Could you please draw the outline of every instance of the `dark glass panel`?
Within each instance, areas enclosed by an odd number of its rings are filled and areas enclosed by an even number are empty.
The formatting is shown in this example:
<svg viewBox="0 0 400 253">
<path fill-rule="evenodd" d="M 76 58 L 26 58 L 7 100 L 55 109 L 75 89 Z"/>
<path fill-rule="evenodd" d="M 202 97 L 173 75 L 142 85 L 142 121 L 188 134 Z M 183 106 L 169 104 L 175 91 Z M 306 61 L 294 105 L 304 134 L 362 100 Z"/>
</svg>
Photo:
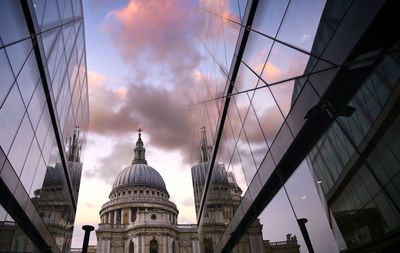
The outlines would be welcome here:
<svg viewBox="0 0 400 253">
<path fill-rule="evenodd" d="M 56 26 L 60 21 L 60 17 L 58 8 L 58 4 L 56 0 L 48 0 L 45 7 L 42 25 L 42 30 L 43 30 Z"/>
<path fill-rule="evenodd" d="M 311 50 L 323 10 L 324 9 L 326 0 L 314 0 L 305 2 L 296 0 L 298 1 L 291 1 L 285 15 L 277 36 L 277 39 L 292 45 L 296 47 L 307 51 L 311 51 Z"/>
<path fill-rule="evenodd" d="M 254 89 L 257 86 L 259 78 L 245 65 L 241 62 L 239 69 L 235 83 L 235 85 L 233 93 L 237 91 L 245 91 L 250 89 Z M 255 91 L 249 91 L 248 93 L 250 98 L 251 98 L 254 92 Z"/>
<path fill-rule="evenodd" d="M 238 6 L 240 14 L 240 18 L 241 22 L 243 22 L 244 14 L 246 9 L 247 1 L 248 0 L 238 0 Z"/>
<path fill-rule="evenodd" d="M 253 23 L 252 28 L 272 37 L 275 37 L 279 28 L 280 24 L 282 20 L 289 1 L 285 0 L 277 1 L 260 1 L 257 8 Z"/>
<path fill-rule="evenodd" d="M 291 108 L 292 102 L 292 97 L 295 80 L 291 80 L 293 81 L 289 81 L 274 85 L 269 86 L 269 88 L 276 102 L 283 117 L 287 116 Z"/>
<path fill-rule="evenodd" d="M 270 146 L 275 137 L 279 130 L 284 120 L 284 119 L 276 104 L 269 88 L 265 88 L 259 89 L 255 91 L 254 96 L 252 100 L 252 104 L 263 132 L 263 134 L 269 146 Z"/>
<path fill-rule="evenodd" d="M 28 105 L 31 98 L 34 90 L 39 79 L 40 78 L 35 55 L 33 51 L 32 50 L 20 73 L 18 76 L 17 81 L 19 87 L 23 98 L 26 105 Z"/>
<path fill-rule="evenodd" d="M 253 106 L 250 106 L 249 109 L 246 119 L 244 123 L 243 128 L 246 133 L 255 163 L 257 169 L 268 150 L 268 146 L 265 138 L 261 129 L 261 127 L 258 120 L 255 115 Z"/>
<path fill-rule="evenodd" d="M 14 77 L 6 55 L 4 50 L 0 48 L 0 67 L 1 65 L 0 71 L 0 75 L 2 79 L 0 87 L 0 109 L 2 105 L 7 96 L 14 81 Z"/>
<path fill-rule="evenodd" d="M 73 16 L 73 14 L 71 0 L 60 0 L 59 6 L 60 4 L 60 6 L 64 5 L 63 12 L 63 18 L 64 20 L 70 18 L 74 17 Z M 61 6 L 60 9 L 62 9 Z"/>
<path fill-rule="evenodd" d="M 378 240 L 386 234 L 400 226 L 400 214 L 393 205 L 384 192 L 376 193 L 370 190 L 377 188 L 377 183 L 364 165 L 354 176 L 333 204 L 331 208 L 348 248 L 356 248 L 371 241 Z M 363 180 L 367 177 L 367 181 Z"/>
<path fill-rule="evenodd" d="M 5 48 L 15 76 L 19 76 L 18 75 L 22 67 L 26 61 L 30 52 L 32 48 L 32 44 L 31 39 L 27 39 L 20 42 L 11 45 Z M 5 65 L 0 65 L 3 66 Z"/>
<path fill-rule="evenodd" d="M 40 192 L 43 182 L 46 172 L 46 166 L 44 162 L 42 157 L 41 156 L 36 170 L 35 173 L 31 187 L 29 192 L 29 196 L 30 196 L 33 202 L 34 202 L 34 198 L 39 196 L 40 194 Z"/>
<path fill-rule="evenodd" d="M 20 175 L 32 141 L 34 133 L 27 114 L 26 114 L 18 130 L 18 132 L 15 138 L 9 153 L 8 158 L 18 176 Z"/>
<path fill-rule="evenodd" d="M 63 35 L 65 48 L 66 58 L 67 56 L 67 61 L 69 60 L 71 55 L 71 51 L 74 41 L 74 36 L 75 38 L 73 24 L 71 23 L 64 26 L 63 27 L 62 31 Z"/>
<path fill-rule="evenodd" d="M 265 82 L 269 84 L 285 80 L 306 74 L 305 72 L 310 56 L 304 53 L 277 42 L 275 42 L 272 48 L 269 56 L 265 65 L 261 76 Z M 308 73 L 311 69 L 307 71 Z"/>
<path fill-rule="evenodd" d="M 55 138 L 54 131 L 52 127 L 50 127 L 45 143 L 42 149 L 42 152 L 43 158 L 46 164 L 48 164 L 55 140 Z"/>
<path fill-rule="evenodd" d="M 32 0 L 36 16 L 37 21 L 40 27 L 41 23 L 42 25 L 43 15 L 46 3 L 46 0 Z"/>
<path fill-rule="evenodd" d="M 49 114 L 47 104 L 44 109 L 40 119 L 39 124 L 35 133 L 38 141 L 39 146 L 42 148 L 45 141 L 46 136 L 51 123 L 50 120 L 50 116 Z"/>
<path fill-rule="evenodd" d="M 234 151 L 228 171 L 232 171 L 235 177 L 236 183 L 238 185 L 240 193 L 240 195 L 244 194 L 247 189 L 248 185 L 244 172 L 244 169 L 242 165 L 241 158 L 237 149 L 234 150 L 236 151 Z"/>
<path fill-rule="evenodd" d="M 29 33 L 28 29 L 20 2 L 21 1 L 9 0 L 3 0 L 1 4 L 3 5 L 0 9 L 0 36 L 5 46 L 6 45 L 16 41 L 29 37 Z"/>
<path fill-rule="evenodd" d="M 19 226 L 5 209 L 0 204 L 0 247 L 3 252 L 27 252 L 38 253 L 40 252 L 37 248 L 29 238 Z"/>
<path fill-rule="evenodd" d="M 293 93 L 291 104 L 291 110 L 286 118 L 288 125 L 292 132 L 295 137 L 306 121 L 305 117 L 310 109 L 316 105 L 319 102 L 320 98 L 312 87 L 309 82 L 303 83 L 307 79 L 299 78 L 295 80 L 293 90 L 295 90 L 301 86 L 299 93 L 295 94 L 296 92 Z"/>
<path fill-rule="evenodd" d="M 6 100 L 0 110 L 0 133 L 1 131 L 0 138 L 0 144 L 5 153 L 8 153 L 14 138 L 24 114 L 25 110 L 17 85 L 14 85 Z"/>
<path fill-rule="evenodd" d="M 225 22 L 222 22 L 224 29 L 225 47 L 226 57 L 226 61 L 228 65 L 227 67 L 228 71 L 230 66 L 231 65 L 235 50 L 236 44 L 239 34 L 240 30 L 240 26 L 238 24 L 231 22 L 223 21 Z"/>
<path fill-rule="evenodd" d="M 264 185 L 267 181 L 275 169 L 275 164 L 273 160 L 270 152 L 268 152 L 265 156 L 259 168 L 258 169 L 258 174 L 260 178 L 262 185 Z"/>
<path fill-rule="evenodd" d="M 34 138 L 32 142 L 31 146 L 20 177 L 20 180 L 27 192 L 29 192 L 34 178 L 39 160 L 41 156 L 40 148 L 39 147 L 37 143 L 36 138 Z"/>
<path fill-rule="evenodd" d="M 77 17 L 84 15 L 82 13 L 82 8 L 81 4 L 82 2 L 78 0 L 75 0 L 75 2 L 73 2 L 74 10 L 74 16 Z"/>
<path fill-rule="evenodd" d="M 59 34 L 60 28 L 55 28 L 57 29 L 52 29 L 48 31 L 41 34 L 41 35 L 43 46 L 45 53 L 46 58 L 47 60 L 49 56 L 52 51 L 55 41 L 55 40 L 59 38 Z"/>
<path fill-rule="evenodd" d="M 271 153 L 273 157 L 276 164 L 278 164 L 292 142 L 293 141 L 293 137 L 291 132 L 286 123 L 283 123 L 274 141 L 271 146 Z"/>
<path fill-rule="evenodd" d="M 298 252 L 300 247 L 301 251 L 308 252 L 301 232 L 296 219 L 301 217 L 296 217 L 284 189 L 282 187 L 262 212 L 256 221 L 253 225 L 253 231 L 258 227 L 258 230 L 261 230 L 263 242 L 264 242 L 265 250 L 276 250 L 278 245 L 285 248 Z M 262 228 L 258 226 L 262 224 Z M 260 250 L 255 252 L 261 252 Z"/>
<path fill-rule="evenodd" d="M 242 130 L 237 144 L 237 148 L 240 158 L 242 166 L 246 180 L 247 183 L 250 183 L 256 171 L 255 162 L 253 158 L 252 153 L 248 139 L 247 134 Z"/>
<path fill-rule="evenodd" d="M 252 70 L 259 75 L 261 75 L 261 73 L 264 68 L 265 63 L 268 56 L 270 52 L 273 42 L 272 40 L 268 38 L 253 31 L 251 31 L 247 42 L 244 54 L 242 60 L 248 65 L 249 65 Z"/>
<path fill-rule="evenodd" d="M 225 4 L 228 6 L 227 10 L 223 10 L 222 15 L 224 18 L 232 20 L 239 23 L 241 22 L 241 15 L 239 7 L 239 4 L 237 0 L 230 0 Z"/>
<path fill-rule="evenodd" d="M 35 128 L 35 131 L 38 124 L 43 111 L 44 107 L 46 103 L 46 99 L 44 93 L 43 86 L 40 80 L 39 81 L 38 85 L 37 85 L 32 98 L 28 107 L 28 113 L 34 130 Z"/>
<path fill-rule="evenodd" d="M 7 159 L 3 166 L 0 176 L 3 181 L 12 194 L 14 193 L 17 186 L 19 182 L 18 177 L 15 172 L 10 163 L 9 163 Z"/>
<path fill-rule="evenodd" d="M 330 226 L 329 215 L 329 211 L 327 210 L 326 201 L 323 195 L 319 195 L 317 188 L 319 185 L 310 172 L 310 169 L 307 164 L 306 160 L 304 160 L 290 177 L 285 184 L 285 188 L 290 202 L 298 219 L 303 218 L 307 219 L 306 227 L 311 240 L 312 245 L 315 252 L 338 252 L 338 245 L 337 245 Z"/>
<path fill-rule="evenodd" d="M 54 97 L 56 100 L 57 101 L 59 95 L 60 89 L 64 81 L 66 74 L 66 66 L 65 53 L 63 53 L 63 54 L 61 57 L 57 71 L 57 72 L 52 82 L 52 89 Z"/>
</svg>

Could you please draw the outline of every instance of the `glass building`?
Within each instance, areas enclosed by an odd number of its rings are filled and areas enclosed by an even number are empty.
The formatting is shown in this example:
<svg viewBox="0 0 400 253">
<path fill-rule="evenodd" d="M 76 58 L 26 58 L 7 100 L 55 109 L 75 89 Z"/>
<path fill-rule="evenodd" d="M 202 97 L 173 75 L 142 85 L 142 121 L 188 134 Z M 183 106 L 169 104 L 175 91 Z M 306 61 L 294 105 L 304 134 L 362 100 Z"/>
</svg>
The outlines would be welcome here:
<svg viewBox="0 0 400 253">
<path fill-rule="evenodd" d="M 267 0 L 200 1 L 198 26 L 197 30 L 202 58 L 199 75 L 202 84 L 196 87 L 196 97 L 191 97 L 191 110 L 197 120 L 193 129 L 193 159 L 192 176 L 201 249 L 205 252 L 276 252 L 281 245 L 297 240 L 300 252 L 394 252 L 400 245 L 400 31 L 396 27 L 400 7 L 397 1 L 352 0 Z M 215 179 L 226 173 L 238 186 L 236 194 L 231 194 Z M 238 203 L 227 209 L 214 201 L 217 193 Z M 222 213 L 221 223 L 216 219 L 217 230 L 211 235 L 208 231 L 210 215 Z M 255 227 L 262 230 L 263 245 L 248 239 Z M 205 137 L 210 146 L 203 145 Z M 208 154 L 206 161 L 203 157 L 205 150 Z"/>
<path fill-rule="evenodd" d="M 69 252 L 78 196 L 82 166 L 80 158 L 85 147 L 86 135 L 89 119 L 89 111 L 83 14 L 81 0 L 28 0 L 24 1 L 4 0 L 0 4 L 0 174 L 0 252 Z"/>
</svg>

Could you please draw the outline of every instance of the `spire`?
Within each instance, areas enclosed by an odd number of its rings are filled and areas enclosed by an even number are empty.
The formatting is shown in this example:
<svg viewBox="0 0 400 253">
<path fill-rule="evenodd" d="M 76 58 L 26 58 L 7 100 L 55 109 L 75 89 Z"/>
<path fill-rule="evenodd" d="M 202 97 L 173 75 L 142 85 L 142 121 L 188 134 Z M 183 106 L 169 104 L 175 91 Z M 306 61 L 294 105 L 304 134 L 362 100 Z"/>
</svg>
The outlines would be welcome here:
<svg viewBox="0 0 400 253">
<path fill-rule="evenodd" d="M 147 162 L 145 158 L 145 150 L 142 139 L 141 138 L 141 132 L 143 131 L 140 127 L 138 130 L 138 139 L 136 143 L 136 147 L 134 150 L 134 159 L 132 162 L 132 164 L 147 164 Z"/>
<path fill-rule="evenodd" d="M 202 134 L 201 143 L 201 154 L 200 161 L 203 162 L 207 162 L 209 160 L 209 156 L 208 151 L 209 148 L 207 144 L 207 139 L 205 127 L 204 125 L 203 127 L 201 127 Z"/>
<path fill-rule="evenodd" d="M 75 126 L 74 130 L 73 135 L 69 140 L 68 157 L 68 161 L 75 162 L 80 162 L 80 154 L 81 148 L 78 144 L 79 136 L 79 130 L 80 130 L 79 126 Z"/>
</svg>

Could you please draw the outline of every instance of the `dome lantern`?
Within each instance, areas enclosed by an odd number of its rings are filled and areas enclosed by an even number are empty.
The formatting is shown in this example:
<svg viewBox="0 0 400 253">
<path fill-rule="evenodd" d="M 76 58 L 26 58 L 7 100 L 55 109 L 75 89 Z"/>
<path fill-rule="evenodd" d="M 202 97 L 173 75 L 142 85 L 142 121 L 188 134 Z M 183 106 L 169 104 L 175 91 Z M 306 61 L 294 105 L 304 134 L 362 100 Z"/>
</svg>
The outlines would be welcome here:
<svg viewBox="0 0 400 253">
<path fill-rule="evenodd" d="M 147 164 L 147 162 L 145 158 L 145 150 L 142 139 L 141 138 L 141 132 L 143 131 L 140 127 L 138 130 L 138 139 L 136 143 L 136 147 L 134 150 L 134 160 L 132 161 L 132 165 L 135 164 Z"/>
</svg>

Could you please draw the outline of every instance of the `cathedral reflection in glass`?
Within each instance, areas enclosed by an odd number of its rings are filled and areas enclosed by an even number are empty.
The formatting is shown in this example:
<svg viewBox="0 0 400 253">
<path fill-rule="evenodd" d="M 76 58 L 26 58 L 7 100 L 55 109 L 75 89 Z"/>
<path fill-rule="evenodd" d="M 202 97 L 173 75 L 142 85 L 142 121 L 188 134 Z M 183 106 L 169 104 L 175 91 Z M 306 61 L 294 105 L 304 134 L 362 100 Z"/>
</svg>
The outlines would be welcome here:
<svg viewBox="0 0 400 253">
<path fill-rule="evenodd" d="M 0 2 L 0 171 L 0 252 L 68 252 L 70 248 L 82 167 L 81 159 L 85 146 L 89 117 L 89 106 L 87 86 L 86 60 L 82 4 L 80 0 L 39 1 L 33 0 L 24 1 L 6 0 Z"/>
<path fill-rule="evenodd" d="M 191 99 L 191 111 L 197 116 L 194 130 L 192 178 L 193 182 L 200 243 L 203 252 L 274 252 L 295 241 L 299 252 L 391 252 L 400 246 L 400 53 L 400 31 L 391 28 L 398 20 L 398 5 L 395 1 L 333 0 L 294 1 L 270 0 L 222 1 L 200 1 L 198 28 L 197 32 L 202 56 L 200 68 L 202 87 L 195 87 L 197 96 Z M 247 235 L 256 233 L 254 227 L 262 231 L 262 244 Z M 222 197 L 234 203 L 227 208 L 223 205 Z M 221 175 L 225 175 L 226 188 L 217 180 Z M 229 179 L 235 187 L 229 188 Z"/>
</svg>

